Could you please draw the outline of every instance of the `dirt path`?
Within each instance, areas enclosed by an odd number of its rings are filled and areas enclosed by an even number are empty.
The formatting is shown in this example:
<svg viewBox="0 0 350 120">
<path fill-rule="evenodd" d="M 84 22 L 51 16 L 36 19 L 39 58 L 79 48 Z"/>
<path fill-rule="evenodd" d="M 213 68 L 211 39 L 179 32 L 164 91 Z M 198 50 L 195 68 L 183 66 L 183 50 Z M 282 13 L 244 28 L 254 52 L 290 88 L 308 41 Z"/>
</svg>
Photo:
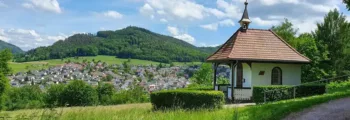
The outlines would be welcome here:
<svg viewBox="0 0 350 120">
<path fill-rule="evenodd" d="M 302 111 L 301 112 L 293 113 L 286 117 L 284 120 L 350 120 L 350 98 L 344 98 L 342 99 L 334 100 L 327 103 L 324 103 Z"/>
</svg>

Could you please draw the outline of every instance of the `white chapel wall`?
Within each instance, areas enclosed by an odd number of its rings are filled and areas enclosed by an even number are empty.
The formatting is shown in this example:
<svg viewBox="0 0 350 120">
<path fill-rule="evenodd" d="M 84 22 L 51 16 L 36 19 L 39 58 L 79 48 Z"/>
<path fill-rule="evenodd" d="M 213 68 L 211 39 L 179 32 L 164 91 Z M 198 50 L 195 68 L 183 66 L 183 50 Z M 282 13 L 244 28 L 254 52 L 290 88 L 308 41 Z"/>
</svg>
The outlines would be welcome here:
<svg viewBox="0 0 350 120">
<path fill-rule="evenodd" d="M 280 67 L 282 70 L 282 84 L 285 85 L 297 85 L 301 83 L 301 64 L 286 64 L 268 63 L 252 63 L 252 86 L 263 85 L 271 85 L 271 73 L 273 68 L 276 67 Z M 261 71 L 264 71 L 264 75 L 259 75 L 260 70 Z"/>
</svg>

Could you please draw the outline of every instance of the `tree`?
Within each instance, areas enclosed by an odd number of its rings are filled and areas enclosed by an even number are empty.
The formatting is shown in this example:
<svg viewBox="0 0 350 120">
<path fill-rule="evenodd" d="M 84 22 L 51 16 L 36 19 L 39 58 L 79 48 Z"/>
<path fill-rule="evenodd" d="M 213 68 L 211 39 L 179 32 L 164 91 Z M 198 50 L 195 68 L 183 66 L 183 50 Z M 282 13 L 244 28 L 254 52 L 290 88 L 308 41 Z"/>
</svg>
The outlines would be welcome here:
<svg viewBox="0 0 350 120">
<path fill-rule="evenodd" d="M 8 62 L 12 59 L 12 54 L 10 50 L 8 49 L 4 49 L 6 50 L 0 51 L 0 57 L 1 55 L 0 60 L 0 73 L 5 74 L 3 75 L 8 75 L 12 73 L 12 69 L 8 66 Z"/>
<path fill-rule="evenodd" d="M 107 76 L 103 78 L 102 77 L 102 81 L 112 81 L 114 77 L 110 74 L 107 74 Z"/>
<path fill-rule="evenodd" d="M 332 76 L 344 74 L 344 69 L 350 66 L 348 65 L 349 59 L 346 58 L 348 56 L 345 52 L 349 50 L 350 30 L 349 24 L 346 20 L 346 16 L 342 14 L 336 9 L 335 9 L 331 11 L 325 16 L 323 23 L 317 23 L 317 28 L 313 34 L 315 38 L 317 45 L 321 55 L 324 56 L 321 60 L 320 66 L 322 66 L 327 71 L 325 71 L 328 75 Z"/>
<path fill-rule="evenodd" d="M 218 79 L 217 84 L 230 84 L 230 83 L 229 79 L 228 79 L 223 76 L 219 76 Z"/>
<path fill-rule="evenodd" d="M 295 37 L 298 31 L 298 29 L 294 29 L 292 23 L 287 20 L 289 19 L 285 19 L 285 21 L 281 23 L 281 24 L 277 26 L 273 26 L 271 29 L 277 34 L 284 40 L 290 44 L 290 45 L 294 46 Z"/>
<path fill-rule="evenodd" d="M 293 24 L 286 19 L 285 20 L 285 21 L 281 23 L 281 24 L 277 26 L 273 26 L 272 29 L 276 34 L 286 41 L 299 52 L 310 59 L 312 63 L 305 65 L 302 66 L 302 75 L 301 77 L 303 82 L 306 82 L 318 80 L 322 77 L 326 75 L 324 71 L 320 66 L 320 61 L 323 57 L 320 52 L 316 44 L 315 38 L 314 38 L 312 34 L 306 33 L 300 34 L 297 38 L 297 34 L 298 30 L 293 28 Z"/>
<path fill-rule="evenodd" d="M 347 10 L 350 10 L 350 0 L 343 0 L 343 2 L 347 5 L 345 6 L 349 9 Z"/>
<path fill-rule="evenodd" d="M 8 90 L 10 87 L 9 82 L 5 75 L 4 76 L 1 72 L 0 75 L 0 110 L 4 109 L 5 99 L 5 94 Z"/>
<path fill-rule="evenodd" d="M 199 70 L 195 72 L 191 79 L 192 82 L 200 85 L 211 85 L 213 80 L 213 72 L 212 65 L 209 63 L 203 63 Z"/>
<path fill-rule="evenodd" d="M 13 87 L 7 92 L 7 96 L 6 105 L 7 110 L 23 109 L 27 109 L 38 108 L 44 107 L 45 104 L 44 99 L 44 94 L 40 87 L 36 85 L 26 85 L 19 88 Z"/>
<path fill-rule="evenodd" d="M 98 98 L 99 96 L 99 102 L 102 104 L 108 104 L 111 100 L 112 97 L 115 93 L 115 89 L 113 85 L 112 84 L 100 83 L 97 88 Z"/>
<path fill-rule="evenodd" d="M 325 72 L 324 71 L 325 68 L 322 68 L 320 65 L 320 60 L 324 58 L 323 57 L 318 49 L 314 38 L 312 35 L 313 34 L 306 33 L 302 33 L 297 39 L 296 43 L 294 47 L 301 53 L 305 56 L 311 59 L 311 63 L 306 65 L 303 65 L 302 68 L 302 81 L 304 82 L 308 82 L 312 81 L 319 80 L 324 76 L 326 76 Z"/>
<path fill-rule="evenodd" d="M 82 106 L 93 105 L 97 104 L 98 100 L 98 95 L 95 89 L 91 87 L 92 86 L 86 84 L 86 82 L 79 80 L 73 80 L 72 82 L 68 84 L 64 90 L 63 95 L 63 99 L 65 104 L 66 103 L 70 106 Z"/>
<path fill-rule="evenodd" d="M 63 98 L 64 98 L 63 94 L 65 87 L 65 85 L 63 84 L 58 84 L 56 85 L 52 85 L 47 89 L 45 99 L 46 102 L 48 107 L 63 106 L 65 105 Z"/>
</svg>

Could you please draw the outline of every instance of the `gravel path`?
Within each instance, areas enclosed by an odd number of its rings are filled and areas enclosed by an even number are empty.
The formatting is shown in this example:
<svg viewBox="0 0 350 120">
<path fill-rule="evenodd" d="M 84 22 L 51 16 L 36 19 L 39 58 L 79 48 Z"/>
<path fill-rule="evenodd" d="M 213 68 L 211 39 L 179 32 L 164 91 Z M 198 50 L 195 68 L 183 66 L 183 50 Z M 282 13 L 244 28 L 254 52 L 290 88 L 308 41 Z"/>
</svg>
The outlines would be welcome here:
<svg viewBox="0 0 350 120">
<path fill-rule="evenodd" d="M 287 116 L 284 120 L 350 120 L 350 98 L 344 98 L 342 99 L 334 100 L 327 103 L 325 103 L 315 106 L 311 108 L 305 109 L 303 111 L 299 112 L 293 113 Z"/>
</svg>

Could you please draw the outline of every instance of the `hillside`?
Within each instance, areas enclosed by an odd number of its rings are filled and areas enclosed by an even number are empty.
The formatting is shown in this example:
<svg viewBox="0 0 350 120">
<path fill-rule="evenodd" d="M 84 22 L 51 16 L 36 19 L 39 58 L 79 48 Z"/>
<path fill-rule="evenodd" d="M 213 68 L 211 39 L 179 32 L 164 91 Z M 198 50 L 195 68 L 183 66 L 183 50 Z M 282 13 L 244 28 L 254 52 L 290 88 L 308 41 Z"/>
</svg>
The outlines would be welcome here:
<svg viewBox="0 0 350 120">
<path fill-rule="evenodd" d="M 15 57 L 15 61 L 19 62 L 32 61 L 54 59 L 60 59 L 68 57 L 81 56 L 89 56 L 104 55 L 115 56 L 119 58 L 130 58 L 148 60 L 167 63 L 172 62 L 181 62 L 204 61 L 205 59 L 211 52 L 203 52 L 203 50 L 188 43 L 178 39 L 172 37 L 159 34 L 150 31 L 142 28 L 134 27 L 128 27 L 123 29 L 115 31 L 99 31 L 96 35 L 90 34 L 76 34 L 70 37 L 63 41 L 63 40 L 58 41 L 51 46 L 45 47 L 41 47 L 31 50 L 24 54 Z"/>
<path fill-rule="evenodd" d="M 220 47 L 221 46 L 217 46 L 215 47 L 198 47 L 201 51 L 207 53 L 211 53 L 209 54 L 216 52 L 216 49 L 217 51 Z"/>
<path fill-rule="evenodd" d="M 0 50 L 7 49 L 11 49 L 12 53 L 16 54 L 19 53 L 23 53 L 23 50 L 16 46 L 12 44 L 5 42 L 1 40 L 0 41 Z"/>
</svg>

